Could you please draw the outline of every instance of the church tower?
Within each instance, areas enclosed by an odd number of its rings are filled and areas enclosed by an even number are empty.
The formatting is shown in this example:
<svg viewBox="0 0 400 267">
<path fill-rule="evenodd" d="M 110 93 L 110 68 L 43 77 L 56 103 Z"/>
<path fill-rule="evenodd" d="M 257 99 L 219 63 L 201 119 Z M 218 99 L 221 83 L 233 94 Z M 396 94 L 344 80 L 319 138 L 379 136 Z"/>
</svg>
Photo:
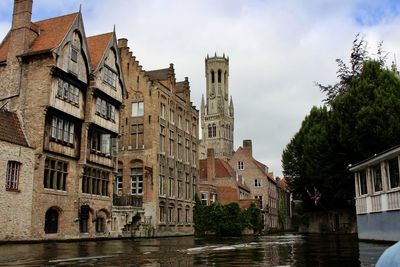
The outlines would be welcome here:
<svg viewBox="0 0 400 267">
<path fill-rule="evenodd" d="M 206 92 L 206 101 L 202 95 L 201 111 L 202 144 L 206 150 L 213 147 L 215 153 L 215 157 L 227 160 L 231 158 L 233 151 L 234 125 L 234 111 L 232 99 L 229 95 L 228 87 L 229 88 L 228 80 L 229 74 L 229 57 L 225 57 L 225 55 L 218 57 L 215 53 L 214 57 L 207 56 L 205 60 Z"/>
</svg>

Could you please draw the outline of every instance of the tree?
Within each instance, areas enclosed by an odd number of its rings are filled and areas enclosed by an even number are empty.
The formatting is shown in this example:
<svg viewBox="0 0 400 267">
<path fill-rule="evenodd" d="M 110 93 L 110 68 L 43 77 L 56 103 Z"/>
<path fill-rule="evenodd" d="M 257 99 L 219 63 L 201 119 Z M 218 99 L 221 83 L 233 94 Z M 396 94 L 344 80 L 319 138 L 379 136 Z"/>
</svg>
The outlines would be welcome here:
<svg viewBox="0 0 400 267">
<path fill-rule="evenodd" d="M 330 110 L 326 107 L 313 108 L 304 120 L 298 133 L 296 133 L 282 154 L 282 162 L 284 175 L 288 178 L 289 187 L 298 197 L 303 199 L 305 210 L 318 208 L 328 209 L 348 206 L 354 197 L 354 182 L 353 177 L 347 169 L 348 164 L 355 163 L 398 144 L 400 137 L 400 81 L 398 75 L 384 68 L 380 61 L 369 60 L 364 63 L 360 73 L 353 77 L 351 82 L 344 91 L 337 95 L 330 101 Z M 317 206 L 310 201 L 306 188 L 315 187 L 322 193 L 322 204 Z"/>
</svg>

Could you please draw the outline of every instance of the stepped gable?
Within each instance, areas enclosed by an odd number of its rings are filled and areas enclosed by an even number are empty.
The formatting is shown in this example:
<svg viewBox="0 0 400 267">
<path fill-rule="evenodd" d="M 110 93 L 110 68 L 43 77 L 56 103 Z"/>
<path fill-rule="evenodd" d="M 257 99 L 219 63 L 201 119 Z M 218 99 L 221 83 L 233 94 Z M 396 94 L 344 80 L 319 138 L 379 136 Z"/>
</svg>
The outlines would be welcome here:
<svg viewBox="0 0 400 267">
<path fill-rule="evenodd" d="M 65 15 L 40 21 L 31 23 L 31 30 L 38 33 L 38 35 L 31 45 L 27 54 L 35 54 L 44 53 L 52 50 L 60 45 L 68 31 L 77 17 L 78 17 L 79 13 L 73 13 L 71 14 Z M 0 46 L 0 62 L 7 60 L 7 56 L 10 42 L 10 31 L 3 41 Z"/>
<path fill-rule="evenodd" d="M 161 81 L 169 79 L 170 75 L 171 75 L 170 72 L 171 71 L 170 68 L 166 68 L 164 69 L 160 69 L 156 70 L 146 71 L 145 73 L 149 78 L 151 80 L 156 81 Z"/>
<path fill-rule="evenodd" d="M 0 111 L 0 140 L 24 146 L 29 146 L 22 129 L 21 126 L 20 122 L 17 115 L 14 113 L 7 111 Z"/>
<path fill-rule="evenodd" d="M 88 37 L 87 40 L 88 47 L 91 63 L 92 69 L 96 69 L 96 68 L 101 61 L 102 58 L 110 42 L 113 35 L 113 32 L 108 32 L 110 33 L 106 33 L 94 36 Z"/>
</svg>

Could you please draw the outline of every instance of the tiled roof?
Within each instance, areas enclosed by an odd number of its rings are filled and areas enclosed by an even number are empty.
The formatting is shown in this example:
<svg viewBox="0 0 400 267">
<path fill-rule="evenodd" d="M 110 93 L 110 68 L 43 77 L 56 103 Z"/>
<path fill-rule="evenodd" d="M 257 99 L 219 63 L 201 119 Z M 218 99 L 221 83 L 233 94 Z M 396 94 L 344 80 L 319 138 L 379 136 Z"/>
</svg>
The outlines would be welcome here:
<svg viewBox="0 0 400 267">
<path fill-rule="evenodd" d="M 157 81 L 167 80 L 169 78 L 170 74 L 170 68 L 165 68 L 167 69 L 163 69 L 147 71 L 145 73 L 149 78 L 151 80 L 159 80 Z"/>
<path fill-rule="evenodd" d="M 28 53 L 34 53 L 48 51 L 58 46 L 62 41 L 75 20 L 79 13 L 72 13 L 72 14 L 61 16 L 40 21 L 36 22 L 32 24 L 31 28 L 38 28 L 40 33 L 38 37 L 34 40 L 29 49 Z M 10 35 L 8 34 L 2 44 L 0 48 L 0 61 L 6 60 L 9 46 L 9 40 Z"/>
<path fill-rule="evenodd" d="M 7 111 L 0 111 L 0 140 L 20 145 L 27 146 L 28 146 L 27 140 L 26 140 L 19 121 L 18 116 L 14 113 Z"/>
<path fill-rule="evenodd" d="M 88 48 L 90 56 L 91 64 L 94 70 L 97 67 L 109 43 L 111 38 L 112 38 L 113 34 L 111 31 L 110 33 L 106 33 L 94 36 L 88 37 L 87 40 Z"/>
<path fill-rule="evenodd" d="M 7 58 L 8 51 L 10 43 L 10 39 L 9 37 L 10 33 L 8 33 L 3 41 L 0 45 L 0 61 L 5 61 Z"/>
<path fill-rule="evenodd" d="M 221 159 L 215 158 L 215 174 L 216 178 L 221 177 L 231 177 L 235 178 L 235 172 L 231 166 L 225 161 Z M 199 169 L 200 174 L 200 178 L 205 180 L 208 178 L 207 173 L 207 159 L 204 159 L 200 160 L 200 171 Z"/>
</svg>

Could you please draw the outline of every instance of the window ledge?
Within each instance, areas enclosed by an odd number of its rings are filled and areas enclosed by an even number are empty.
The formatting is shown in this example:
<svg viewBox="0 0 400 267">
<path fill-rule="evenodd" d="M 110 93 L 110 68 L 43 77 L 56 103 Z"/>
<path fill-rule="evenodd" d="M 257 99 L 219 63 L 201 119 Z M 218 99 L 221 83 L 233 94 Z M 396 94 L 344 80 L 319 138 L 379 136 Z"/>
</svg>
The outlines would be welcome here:
<svg viewBox="0 0 400 267">
<path fill-rule="evenodd" d="M 54 189 L 48 188 L 44 188 L 44 192 L 48 194 L 60 195 L 67 196 L 68 194 L 68 192 L 63 190 Z"/>
<path fill-rule="evenodd" d="M 10 192 L 19 193 L 22 191 L 20 189 L 6 188 L 6 191 Z"/>
</svg>

